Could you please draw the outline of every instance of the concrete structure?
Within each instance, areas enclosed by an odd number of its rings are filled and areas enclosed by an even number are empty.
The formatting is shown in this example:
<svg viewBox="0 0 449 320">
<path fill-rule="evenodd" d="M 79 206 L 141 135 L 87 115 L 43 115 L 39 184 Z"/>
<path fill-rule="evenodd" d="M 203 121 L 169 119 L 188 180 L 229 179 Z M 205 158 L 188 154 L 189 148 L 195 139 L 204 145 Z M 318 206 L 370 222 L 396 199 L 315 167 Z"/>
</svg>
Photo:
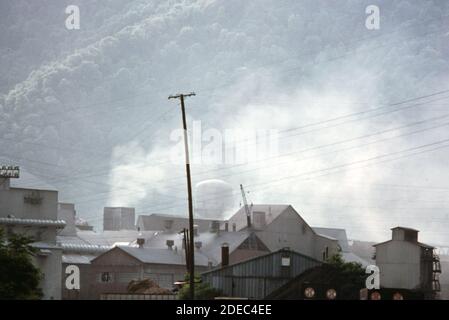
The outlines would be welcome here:
<svg viewBox="0 0 449 320">
<path fill-rule="evenodd" d="M 438 275 L 441 271 L 438 258 L 433 251 L 434 247 L 418 242 L 418 231 L 413 229 L 401 227 L 392 228 L 392 239 L 375 245 L 376 253 L 375 252 L 376 264 L 380 270 L 380 281 L 381 287 L 388 288 L 394 288 L 414 290 L 419 290 L 425 292 L 429 298 L 439 289 Z"/>
<path fill-rule="evenodd" d="M 294 251 L 314 258 L 318 260 L 323 261 L 334 254 L 340 251 L 338 240 L 334 238 L 318 233 L 312 228 L 305 221 L 291 205 L 258 205 L 251 205 L 251 217 L 252 225 L 251 230 L 253 230 L 259 239 L 273 252 L 287 247 Z M 247 221 L 244 206 L 227 221 L 230 229 L 239 231 L 247 229 Z"/>
<path fill-rule="evenodd" d="M 103 230 L 107 231 L 108 230 L 132 230 L 136 229 L 135 224 L 135 208 L 117 207 L 105 207 L 104 209 L 103 226 Z"/>
<path fill-rule="evenodd" d="M 76 213 L 74 204 L 68 203 L 58 203 L 58 209 L 57 216 L 58 214 L 58 219 L 63 220 L 67 223 L 63 230 L 59 232 L 59 235 L 76 236 L 77 229 L 76 226 Z"/>
<path fill-rule="evenodd" d="M 26 235 L 31 237 L 36 241 L 31 245 L 38 249 L 37 254 L 33 257 L 33 261 L 41 271 L 43 275 L 40 285 L 43 291 L 44 299 L 61 299 L 61 270 L 62 248 L 57 244 L 56 240 L 57 232 L 65 227 L 65 221 L 57 220 L 58 202 L 58 192 L 49 186 L 43 185 L 39 185 L 36 178 L 23 171 L 24 179 L 0 179 L 0 227 L 4 228 L 8 232 L 16 233 Z M 27 181 L 32 181 L 33 188 L 27 187 Z"/>
<path fill-rule="evenodd" d="M 186 228 L 188 229 L 188 218 L 189 217 L 185 216 L 162 214 L 155 213 L 150 215 L 139 215 L 137 221 L 137 229 L 141 231 L 154 230 L 159 230 L 169 232 L 173 232 L 177 233 Z M 224 221 L 222 220 L 195 218 L 194 221 L 195 225 L 197 226 L 198 232 L 205 232 L 210 229 L 211 225 L 214 221 L 218 221 L 220 228 L 224 228 Z"/>
</svg>

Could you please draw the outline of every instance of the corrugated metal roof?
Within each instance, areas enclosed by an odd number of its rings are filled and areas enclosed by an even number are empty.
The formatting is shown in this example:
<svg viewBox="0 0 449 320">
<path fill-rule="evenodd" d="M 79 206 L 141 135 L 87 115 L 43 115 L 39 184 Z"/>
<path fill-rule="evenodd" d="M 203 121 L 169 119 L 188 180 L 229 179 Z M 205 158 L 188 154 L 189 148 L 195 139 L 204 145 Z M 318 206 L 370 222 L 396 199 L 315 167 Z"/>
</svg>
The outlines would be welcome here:
<svg viewBox="0 0 449 320">
<path fill-rule="evenodd" d="M 63 235 L 59 235 L 56 237 L 56 241 L 62 244 L 77 244 L 81 245 L 86 244 L 90 244 L 77 236 L 69 236 Z"/>
<path fill-rule="evenodd" d="M 124 251 L 135 258 L 144 263 L 160 264 L 181 265 L 186 265 L 185 256 L 183 251 L 179 251 L 175 252 L 174 250 L 153 248 L 144 248 L 124 246 L 116 247 Z M 195 266 L 208 266 L 209 259 L 203 255 L 197 252 L 195 255 Z"/>
<path fill-rule="evenodd" d="M 120 231 L 106 231 L 99 233 L 91 231 L 78 231 L 76 236 L 58 236 L 57 240 L 60 242 L 64 252 L 76 252 L 101 253 L 110 249 L 114 246 L 125 247 L 137 247 L 136 242 L 137 238 L 145 238 L 144 249 L 160 249 L 164 252 L 169 252 L 167 245 L 167 240 L 174 240 L 174 246 L 182 254 L 183 236 L 177 233 L 173 233 L 160 231 L 144 231 L 122 230 Z M 221 261 L 221 247 L 223 243 L 227 243 L 231 253 L 242 243 L 248 238 L 251 233 L 247 231 L 233 232 L 228 232 L 220 231 L 219 233 L 205 232 L 199 233 L 194 240 L 196 242 L 201 242 L 201 248 L 195 248 L 195 255 L 201 256 L 205 257 L 203 265 L 207 265 L 209 261 L 214 265 L 218 265 Z M 182 264 L 186 263 L 183 260 Z"/>
<path fill-rule="evenodd" d="M 34 242 L 29 244 L 33 247 L 35 248 L 42 249 L 55 249 L 59 250 L 63 249 L 57 244 L 45 242 Z"/>
<path fill-rule="evenodd" d="M 93 260 L 96 256 L 94 255 L 90 255 L 70 254 L 63 254 L 62 257 L 62 263 L 69 264 L 90 264 L 92 259 Z"/>
<path fill-rule="evenodd" d="M 195 242 L 201 242 L 201 249 L 195 249 L 195 251 L 205 255 L 212 261 L 214 265 L 221 263 L 221 246 L 225 243 L 227 243 L 231 254 L 243 241 L 244 241 L 249 237 L 250 233 L 246 231 L 236 232 L 227 232 L 221 231 L 218 233 L 207 232 L 199 233 L 194 239 Z M 175 233 L 166 233 L 162 232 L 149 239 L 147 239 L 144 245 L 145 247 L 162 248 L 167 248 L 166 241 L 169 240 L 174 240 L 174 245 L 180 250 L 182 247 L 183 236 Z"/>
<path fill-rule="evenodd" d="M 162 231 L 143 231 L 131 230 L 109 231 L 97 232 L 85 230 L 77 231 L 77 236 L 84 241 L 90 244 L 96 245 L 107 246 L 113 246 L 114 244 L 121 243 L 121 244 L 125 243 L 132 244 L 137 238 L 141 237 L 145 239 L 150 239 Z"/>
<path fill-rule="evenodd" d="M 100 253 L 105 252 L 111 249 L 111 247 L 109 246 L 90 245 L 88 244 L 77 244 L 61 243 L 61 246 L 65 253 L 66 252 L 83 252 Z"/>
<path fill-rule="evenodd" d="M 39 219 L 26 219 L 10 217 L 0 217 L 0 224 L 13 225 L 25 225 L 46 226 L 53 226 L 59 228 L 64 228 L 66 224 L 67 223 L 63 220 L 59 220 Z"/>
</svg>

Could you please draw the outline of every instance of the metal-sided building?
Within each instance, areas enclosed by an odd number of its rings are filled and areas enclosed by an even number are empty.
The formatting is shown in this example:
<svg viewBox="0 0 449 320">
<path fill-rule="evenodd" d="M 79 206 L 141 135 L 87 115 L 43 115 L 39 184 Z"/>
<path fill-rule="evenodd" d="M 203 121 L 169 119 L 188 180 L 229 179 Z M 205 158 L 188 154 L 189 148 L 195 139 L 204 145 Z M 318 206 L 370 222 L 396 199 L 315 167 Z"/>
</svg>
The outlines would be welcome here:
<svg viewBox="0 0 449 320">
<path fill-rule="evenodd" d="M 58 192 L 52 187 L 43 183 L 37 178 L 22 169 L 20 179 L 0 178 L 0 228 L 4 229 L 7 234 L 14 233 L 29 236 L 36 242 L 30 244 L 37 249 L 37 253 L 33 257 L 33 262 L 40 270 L 43 276 L 40 282 L 40 286 L 43 293 L 43 299 L 60 299 L 61 295 L 61 263 L 62 249 L 56 242 L 57 233 L 65 227 L 65 221 L 57 219 L 58 201 Z"/>
<path fill-rule="evenodd" d="M 262 299 L 298 275 L 311 268 L 321 265 L 323 263 L 312 258 L 287 249 L 281 249 L 281 250 L 231 265 L 202 273 L 202 280 L 213 287 L 222 290 L 223 296 L 255 299 Z"/>
<path fill-rule="evenodd" d="M 438 257 L 434 252 L 434 247 L 425 244 L 418 241 L 418 231 L 410 228 L 399 227 L 391 228 L 392 232 L 392 239 L 375 245 L 376 253 L 376 264 L 380 270 L 380 284 L 382 288 L 391 288 L 413 290 L 424 292 L 427 298 L 433 298 L 436 293 L 440 291 L 440 286 L 438 277 L 441 272 L 441 265 Z"/>
</svg>

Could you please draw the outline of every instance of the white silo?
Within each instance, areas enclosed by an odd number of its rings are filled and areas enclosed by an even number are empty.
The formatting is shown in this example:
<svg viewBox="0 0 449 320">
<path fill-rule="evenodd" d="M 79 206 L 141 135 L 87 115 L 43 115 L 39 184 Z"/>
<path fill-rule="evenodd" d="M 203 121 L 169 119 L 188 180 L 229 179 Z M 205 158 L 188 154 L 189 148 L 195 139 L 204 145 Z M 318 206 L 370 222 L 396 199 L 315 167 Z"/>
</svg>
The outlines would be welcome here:
<svg viewBox="0 0 449 320">
<path fill-rule="evenodd" d="M 220 220 L 226 218 L 229 213 L 234 209 L 235 197 L 232 186 L 224 181 L 215 179 L 201 181 L 195 185 L 195 210 L 196 216 L 200 218 L 215 219 Z"/>
</svg>

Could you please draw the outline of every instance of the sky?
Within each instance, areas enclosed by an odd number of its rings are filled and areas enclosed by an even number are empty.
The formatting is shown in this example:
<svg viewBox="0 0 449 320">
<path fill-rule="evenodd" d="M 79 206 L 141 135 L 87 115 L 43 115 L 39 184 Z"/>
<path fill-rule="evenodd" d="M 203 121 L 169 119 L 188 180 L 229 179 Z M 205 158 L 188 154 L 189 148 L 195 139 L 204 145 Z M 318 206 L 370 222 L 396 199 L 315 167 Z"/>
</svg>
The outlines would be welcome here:
<svg viewBox="0 0 449 320">
<path fill-rule="evenodd" d="M 318 0 L 226 0 L 144 1 L 94 0 L 0 0 L 0 155 L 6 164 L 16 164 L 58 189 L 60 201 L 75 203 L 78 215 L 101 230 L 104 206 L 133 206 L 137 214 L 162 213 L 187 215 L 185 171 L 179 100 L 167 99 L 171 94 L 196 92 L 196 96 L 185 98 L 192 162 L 193 185 L 205 180 L 220 179 L 229 185 L 215 196 L 229 208 L 220 217 L 237 210 L 242 201 L 239 186 L 244 185 L 249 203 L 291 204 L 311 226 L 346 228 L 349 238 L 382 242 L 390 237 L 390 228 L 400 225 L 420 230 L 420 241 L 449 246 L 449 163 L 449 71 L 449 4 L 445 1 L 376 1 L 344 0 L 337 2 Z M 68 29 L 66 8 L 70 5 L 79 7 L 79 29 Z M 379 29 L 370 30 L 366 24 L 368 6 L 379 7 Z M 195 199 L 205 195 L 194 193 Z"/>
</svg>

